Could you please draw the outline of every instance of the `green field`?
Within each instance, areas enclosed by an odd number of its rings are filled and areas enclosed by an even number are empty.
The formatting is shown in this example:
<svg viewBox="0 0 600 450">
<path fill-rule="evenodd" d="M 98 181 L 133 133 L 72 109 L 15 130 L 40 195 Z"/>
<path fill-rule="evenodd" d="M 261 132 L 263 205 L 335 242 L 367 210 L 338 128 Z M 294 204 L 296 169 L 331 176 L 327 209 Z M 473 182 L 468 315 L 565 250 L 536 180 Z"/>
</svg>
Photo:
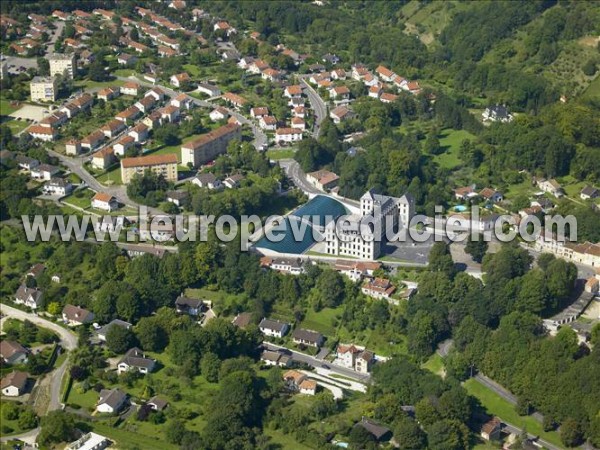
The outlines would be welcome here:
<svg viewBox="0 0 600 450">
<path fill-rule="evenodd" d="M 301 327 L 307 329 L 317 331 L 327 336 L 331 337 L 336 334 L 336 327 L 333 322 L 339 322 L 339 318 L 342 316 L 344 308 L 342 306 L 337 308 L 325 308 L 318 312 L 315 312 L 311 307 L 307 310 L 305 319 L 302 322 Z"/>
<path fill-rule="evenodd" d="M 281 431 L 268 428 L 264 430 L 264 434 L 271 438 L 270 443 L 274 444 L 282 450 L 310 450 L 311 448 L 307 446 L 296 441 L 292 435 L 282 433 Z"/>
<path fill-rule="evenodd" d="M 463 164 L 459 157 L 459 152 L 461 144 L 465 139 L 474 139 L 475 136 L 464 130 L 443 130 L 439 136 L 440 145 L 445 148 L 444 153 L 434 156 L 433 159 L 442 167 L 450 169 L 453 169 Z"/>
<path fill-rule="evenodd" d="M 444 362 L 441 356 L 436 352 L 424 363 L 420 366 L 423 368 L 437 375 L 442 376 L 444 375 Z"/>
<path fill-rule="evenodd" d="M 269 149 L 266 153 L 268 158 L 271 160 L 289 159 L 293 158 L 293 157 L 295 153 L 295 149 Z"/>
<path fill-rule="evenodd" d="M 115 166 L 106 172 L 96 177 L 99 182 L 106 185 L 117 185 L 122 184 L 121 169 L 119 165 L 115 165 Z"/>
<path fill-rule="evenodd" d="M 176 450 L 178 446 L 170 444 L 163 440 L 159 440 L 153 437 L 144 434 L 132 432 L 131 430 L 122 428 L 115 428 L 103 423 L 95 422 L 93 426 L 94 431 L 115 441 L 119 449 L 130 450 L 142 448 L 146 450 Z"/>
<path fill-rule="evenodd" d="M 538 435 L 545 440 L 560 447 L 563 446 L 558 433 L 556 432 L 544 432 L 541 423 L 530 416 L 519 416 L 513 405 L 485 386 L 480 383 L 476 379 L 472 378 L 464 383 L 464 386 L 470 394 L 477 398 L 486 409 L 488 413 L 497 416 L 504 421 L 520 428 L 526 428 L 528 433 Z"/>
<path fill-rule="evenodd" d="M 596 77 L 589 85 L 582 95 L 583 98 L 593 99 L 597 99 L 600 100 L 600 76 L 596 76 Z"/>
<path fill-rule="evenodd" d="M 21 108 L 21 105 L 17 106 L 16 107 L 11 105 L 9 100 L 1 99 L 0 100 L 0 115 L 8 115 Z"/>
<path fill-rule="evenodd" d="M 86 190 L 79 191 L 64 198 L 63 202 L 70 205 L 85 209 L 89 208 L 91 205 L 91 199 L 95 193 L 88 189 L 84 189 Z"/>
</svg>

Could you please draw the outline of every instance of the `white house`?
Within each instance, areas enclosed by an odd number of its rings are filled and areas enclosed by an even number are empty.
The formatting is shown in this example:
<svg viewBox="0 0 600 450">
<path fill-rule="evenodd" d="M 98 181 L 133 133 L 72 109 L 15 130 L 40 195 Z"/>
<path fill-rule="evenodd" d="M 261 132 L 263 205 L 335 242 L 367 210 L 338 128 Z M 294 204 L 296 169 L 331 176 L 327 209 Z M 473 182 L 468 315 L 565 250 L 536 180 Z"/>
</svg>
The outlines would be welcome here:
<svg viewBox="0 0 600 450">
<path fill-rule="evenodd" d="M 214 122 L 215 122 L 226 119 L 229 115 L 229 113 L 226 108 L 220 107 L 216 107 L 209 115 L 210 119 Z"/>
<path fill-rule="evenodd" d="M 10 365 L 19 364 L 26 362 L 28 357 L 29 352 L 27 349 L 17 342 L 8 340 L 2 340 L 0 343 L 0 356 L 3 362 Z"/>
<path fill-rule="evenodd" d="M 289 330 L 290 326 L 289 324 L 275 320 L 263 318 L 259 324 L 259 328 L 262 333 L 268 336 L 274 337 L 281 338 L 286 335 Z"/>
<path fill-rule="evenodd" d="M 117 370 L 119 374 L 132 370 L 136 370 L 143 374 L 148 374 L 155 368 L 156 361 L 147 357 L 139 348 L 132 348 L 126 353 L 117 366 Z"/>
<path fill-rule="evenodd" d="M 40 306 L 43 295 L 42 291 L 36 288 L 30 288 L 25 285 L 21 285 L 18 289 L 16 293 L 14 302 L 17 304 L 21 304 L 33 309 L 36 309 Z"/>
<path fill-rule="evenodd" d="M 303 131 L 298 129 L 292 128 L 278 128 L 275 133 L 276 135 L 276 141 L 285 143 L 296 142 L 302 140 L 303 136 Z"/>
<path fill-rule="evenodd" d="M 513 117 L 509 112 L 505 105 L 494 105 L 486 108 L 482 114 L 482 118 L 484 121 L 499 122 L 506 123 L 512 121 Z"/>
<path fill-rule="evenodd" d="M 94 318 L 94 314 L 90 311 L 85 309 L 78 306 L 68 304 L 63 308 L 62 315 L 63 321 L 70 326 L 76 326 L 92 322 Z"/>
<path fill-rule="evenodd" d="M 202 188 L 207 188 L 212 190 L 215 189 L 221 189 L 222 185 L 221 180 L 217 179 L 215 175 L 211 173 L 201 173 L 192 179 L 192 184 L 196 185 Z"/>
<path fill-rule="evenodd" d="M 2 395 L 10 397 L 15 397 L 23 394 L 27 385 L 28 378 L 28 374 L 24 372 L 18 371 L 13 371 L 2 379 L 0 382 L 0 388 Z"/>
<path fill-rule="evenodd" d="M 375 361 L 375 357 L 373 353 L 367 350 L 363 347 L 355 346 L 354 344 L 348 345 L 339 344 L 337 348 L 336 359 L 336 363 L 342 366 L 356 371 L 362 373 L 369 373 L 372 365 Z"/>
<path fill-rule="evenodd" d="M 118 204 L 115 197 L 109 194 L 102 192 L 97 192 L 92 199 L 91 204 L 92 208 L 104 210 L 110 212 L 118 208 Z"/>
<path fill-rule="evenodd" d="M 32 178 L 38 180 L 49 181 L 56 175 L 60 172 L 60 168 L 47 164 L 42 164 L 30 170 L 30 174 Z"/>
<path fill-rule="evenodd" d="M 220 89 L 216 86 L 206 83 L 199 83 L 197 89 L 200 92 L 210 97 L 216 97 L 221 95 L 222 93 Z"/>
<path fill-rule="evenodd" d="M 99 398 L 96 409 L 100 413 L 105 413 L 112 414 L 118 412 L 122 408 L 125 403 L 127 399 L 127 395 L 122 391 L 119 388 L 109 390 L 105 389 L 101 390 Z"/>
<path fill-rule="evenodd" d="M 72 192 L 73 188 L 72 184 L 64 179 L 55 177 L 46 183 L 43 188 L 44 193 L 52 195 L 66 196 Z"/>
<path fill-rule="evenodd" d="M 259 127 L 264 130 L 271 131 L 277 130 L 276 129 L 277 125 L 277 121 L 275 117 L 267 115 L 265 115 L 260 117 L 259 122 Z"/>
</svg>

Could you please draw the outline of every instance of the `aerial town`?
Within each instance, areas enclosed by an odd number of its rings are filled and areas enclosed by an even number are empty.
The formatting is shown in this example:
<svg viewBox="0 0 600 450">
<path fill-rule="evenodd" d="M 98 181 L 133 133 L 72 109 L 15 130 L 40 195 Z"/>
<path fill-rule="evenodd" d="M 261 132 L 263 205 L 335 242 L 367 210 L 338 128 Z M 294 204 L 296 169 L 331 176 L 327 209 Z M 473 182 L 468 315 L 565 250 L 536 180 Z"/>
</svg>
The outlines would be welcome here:
<svg viewBox="0 0 600 450">
<path fill-rule="evenodd" d="M 132 1 L 0 1 L 0 313 L 0 450 L 9 449 L 354 449 L 455 450 L 600 448 L 600 8 L 596 2 L 430 1 Z M 249 216 L 262 222 L 237 236 L 223 219 Z M 183 239 L 197 217 L 210 217 L 203 240 Z"/>
</svg>

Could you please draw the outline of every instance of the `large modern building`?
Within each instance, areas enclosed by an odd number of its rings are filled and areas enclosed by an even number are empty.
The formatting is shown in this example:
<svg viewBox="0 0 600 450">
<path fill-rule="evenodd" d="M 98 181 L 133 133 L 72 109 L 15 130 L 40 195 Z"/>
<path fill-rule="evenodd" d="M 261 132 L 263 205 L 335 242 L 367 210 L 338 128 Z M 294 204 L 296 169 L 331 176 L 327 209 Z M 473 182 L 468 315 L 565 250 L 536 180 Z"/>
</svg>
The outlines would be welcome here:
<svg viewBox="0 0 600 450">
<path fill-rule="evenodd" d="M 55 101 L 58 91 L 58 84 L 56 78 L 50 77 L 44 77 L 36 76 L 31 80 L 30 85 L 31 100 L 35 102 L 40 101 L 42 102 Z"/>
<path fill-rule="evenodd" d="M 143 174 L 146 170 L 150 170 L 158 175 L 162 175 L 168 181 L 177 181 L 177 168 L 178 162 L 176 154 L 172 154 L 141 156 L 139 157 L 125 158 L 121 160 L 121 170 L 122 182 L 126 184 L 130 183 L 135 174 Z"/>
<path fill-rule="evenodd" d="M 65 78 L 74 79 L 74 73 L 76 69 L 75 56 L 74 54 L 54 54 L 48 57 L 50 73 L 51 78 L 57 75 L 65 76 Z"/>
<path fill-rule="evenodd" d="M 332 222 L 325 228 L 326 246 L 326 254 L 337 255 L 344 255 L 362 259 L 373 260 L 380 256 L 386 233 L 391 228 L 398 230 L 403 228 L 407 229 L 414 212 L 414 200 L 410 194 L 406 194 L 400 198 L 392 197 L 378 194 L 368 191 L 360 198 L 360 213 L 347 216 L 348 226 L 344 225 L 344 229 L 336 228 Z"/>
<path fill-rule="evenodd" d="M 234 123 L 230 123 L 201 136 L 201 137 L 182 146 L 182 164 L 186 165 L 190 164 L 195 168 L 214 159 L 219 155 L 223 154 L 227 151 L 227 147 L 230 142 L 235 139 L 241 139 L 241 127 Z"/>
</svg>

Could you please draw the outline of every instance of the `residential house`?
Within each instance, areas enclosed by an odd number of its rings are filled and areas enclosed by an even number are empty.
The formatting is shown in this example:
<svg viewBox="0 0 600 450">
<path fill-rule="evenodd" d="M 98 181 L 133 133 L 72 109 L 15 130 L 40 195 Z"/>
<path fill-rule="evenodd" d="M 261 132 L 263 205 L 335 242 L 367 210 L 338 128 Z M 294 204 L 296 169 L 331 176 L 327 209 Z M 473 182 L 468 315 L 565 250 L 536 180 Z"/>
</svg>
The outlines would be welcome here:
<svg viewBox="0 0 600 450">
<path fill-rule="evenodd" d="M 223 181 L 223 185 L 227 188 L 232 189 L 236 188 L 240 186 L 240 182 L 244 179 L 244 176 L 240 174 L 235 174 L 228 177 Z"/>
<path fill-rule="evenodd" d="M 364 277 L 373 277 L 375 271 L 381 267 L 381 263 L 376 262 L 364 261 L 340 260 L 336 260 L 334 267 L 335 270 L 348 277 L 354 282 L 360 281 Z"/>
<path fill-rule="evenodd" d="M 129 131 L 129 135 L 133 138 L 134 142 L 144 142 L 148 137 L 148 125 L 142 122 L 141 122 L 136 125 Z"/>
<path fill-rule="evenodd" d="M 537 183 L 538 188 L 544 192 L 549 193 L 553 195 L 558 198 L 564 196 L 564 192 L 562 186 L 554 179 L 540 179 L 536 181 L 536 185 Z"/>
<path fill-rule="evenodd" d="M 65 151 L 66 155 L 72 156 L 76 156 L 80 154 L 81 152 L 81 142 L 75 139 L 71 139 L 65 143 Z"/>
<path fill-rule="evenodd" d="M 118 208 L 118 204 L 115 197 L 107 193 L 101 192 L 97 192 L 94 196 L 91 201 L 91 207 L 93 208 L 102 210 L 110 212 Z"/>
<path fill-rule="evenodd" d="M 281 338 L 286 335 L 290 327 L 290 325 L 286 323 L 271 319 L 263 318 L 259 324 L 259 328 L 262 333 L 268 336 L 274 337 Z"/>
<path fill-rule="evenodd" d="M 90 311 L 85 309 L 78 306 L 68 304 L 63 307 L 62 316 L 63 320 L 67 325 L 72 326 L 76 326 L 86 324 L 92 322 L 94 318 L 94 314 Z"/>
<path fill-rule="evenodd" d="M 136 174 L 143 174 L 146 170 L 150 170 L 158 175 L 163 175 L 166 180 L 174 182 L 177 181 L 177 174 L 178 158 L 176 154 L 171 153 L 160 155 L 152 155 L 129 158 L 125 158 L 121 160 L 121 175 L 123 184 L 128 184 Z"/>
<path fill-rule="evenodd" d="M 100 90 L 97 94 L 98 99 L 101 99 L 105 101 L 109 101 L 113 99 L 118 97 L 121 93 L 120 88 L 116 87 L 108 87 Z"/>
<path fill-rule="evenodd" d="M 288 389 L 301 393 L 301 394 L 314 395 L 316 394 L 317 383 L 313 380 L 309 380 L 307 376 L 304 374 L 295 370 L 290 370 L 284 373 L 283 378 L 285 382 Z"/>
<path fill-rule="evenodd" d="M 291 357 L 279 351 L 264 350 L 261 355 L 260 359 L 267 365 L 269 366 L 288 367 L 291 363 Z"/>
<path fill-rule="evenodd" d="M 599 197 L 600 195 L 600 190 L 594 187 L 587 185 L 581 190 L 580 194 L 580 198 L 583 200 L 594 199 Z"/>
<path fill-rule="evenodd" d="M 263 256 L 260 260 L 261 267 L 266 267 L 280 272 L 294 275 L 298 275 L 304 273 L 304 269 L 301 258 L 281 258 L 283 257 L 274 258 L 266 256 Z"/>
<path fill-rule="evenodd" d="M 147 113 L 155 106 L 156 102 L 155 98 L 152 96 L 144 96 L 144 97 L 137 102 L 136 102 L 134 106 L 138 109 L 144 114 Z"/>
<path fill-rule="evenodd" d="M 146 96 L 152 96 L 158 102 L 159 102 L 163 101 L 165 97 L 165 93 L 162 89 L 157 87 L 154 87 L 148 91 L 143 95 Z"/>
<path fill-rule="evenodd" d="M 380 278 L 375 278 L 367 281 L 362 285 L 361 291 L 366 295 L 374 298 L 381 299 L 389 299 L 396 290 L 396 287 L 392 285 L 390 281 L 386 279 Z"/>
<path fill-rule="evenodd" d="M 47 142 L 51 142 L 57 139 L 58 133 L 56 129 L 51 127 L 47 127 L 42 125 L 32 125 L 27 128 L 27 133 L 32 136 L 32 138 L 41 140 Z"/>
<path fill-rule="evenodd" d="M 487 187 L 487 188 L 482 189 L 479 193 L 480 196 L 487 201 L 489 201 L 494 203 L 498 203 L 503 201 L 503 197 L 502 193 L 491 188 Z"/>
<path fill-rule="evenodd" d="M 220 107 L 218 107 L 211 111 L 209 115 L 210 119 L 214 122 L 215 122 L 226 119 L 229 115 L 229 113 L 226 108 Z"/>
<path fill-rule="evenodd" d="M 363 428 L 372 435 L 376 442 L 385 442 L 389 441 L 392 437 L 392 432 L 387 428 L 367 418 L 363 417 L 360 422 L 356 423 L 355 427 L 359 426 Z"/>
<path fill-rule="evenodd" d="M 219 21 L 214 24 L 213 30 L 216 31 L 221 31 L 225 32 L 227 36 L 237 33 L 237 30 L 233 27 L 226 21 Z"/>
<path fill-rule="evenodd" d="M 64 450 L 102 450 L 111 446 L 112 442 L 106 437 L 96 433 L 92 432 L 84 433 L 80 438 L 64 447 Z"/>
<path fill-rule="evenodd" d="M 100 390 L 99 399 L 96 407 L 96 411 L 100 413 L 106 413 L 113 414 L 119 412 L 125 404 L 127 400 L 127 396 L 124 392 L 117 388 L 108 390 L 104 389 Z"/>
<path fill-rule="evenodd" d="M 57 195 L 62 197 L 68 195 L 72 192 L 73 188 L 72 184 L 68 181 L 62 178 L 54 177 L 44 185 L 43 190 L 44 193 L 50 195 Z"/>
<path fill-rule="evenodd" d="M 221 90 L 216 86 L 206 83 L 199 83 L 197 89 L 200 92 L 212 98 L 212 97 L 216 97 L 221 95 Z"/>
<path fill-rule="evenodd" d="M 124 135 L 113 145 L 113 149 L 114 155 L 119 156 L 124 156 L 126 151 L 130 148 L 134 146 L 136 140 L 130 135 Z M 146 126 L 141 124 L 139 125 Z"/>
<path fill-rule="evenodd" d="M 39 263 L 35 263 L 29 270 L 26 274 L 26 277 L 31 277 L 36 279 L 42 274 L 45 272 L 46 268 L 43 264 Z"/>
<path fill-rule="evenodd" d="M 268 107 L 256 107 L 250 109 L 250 116 L 255 119 L 258 119 L 264 116 L 265 116 L 269 115 L 269 111 Z"/>
<path fill-rule="evenodd" d="M 344 105 L 341 105 L 331 110 L 329 115 L 335 124 L 338 124 L 344 121 L 352 118 L 355 116 L 354 112 Z"/>
<path fill-rule="evenodd" d="M 30 174 L 33 179 L 40 180 L 49 181 L 60 172 L 60 168 L 47 164 L 42 164 L 30 170 Z"/>
<path fill-rule="evenodd" d="M 220 180 L 216 178 L 215 174 L 209 173 L 199 173 L 193 178 L 191 182 L 199 187 L 214 190 L 222 188 L 222 184 Z"/>
<path fill-rule="evenodd" d="M 27 386 L 28 378 L 28 374 L 25 372 L 17 371 L 13 371 L 0 380 L 0 390 L 3 395 L 9 397 L 16 397 L 22 395 L 25 391 Z"/>
<path fill-rule="evenodd" d="M 106 170 L 107 168 L 111 166 L 114 161 L 114 151 L 112 147 L 106 147 L 101 150 L 93 154 L 91 162 L 91 166 L 96 169 L 102 170 Z"/>
<path fill-rule="evenodd" d="M 303 119 L 297 117 L 293 117 L 291 120 L 291 127 L 298 130 L 305 131 L 306 127 L 306 123 L 305 122 Z"/>
<path fill-rule="evenodd" d="M 129 371 L 136 370 L 140 373 L 145 374 L 151 373 L 155 366 L 156 361 L 148 357 L 139 349 L 134 347 L 128 351 L 117 365 L 117 372 L 120 374 Z"/>
<path fill-rule="evenodd" d="M 346 72 L 342 69 L 334 69 L 336 70 L 332 70 L 330 75 L 333 80 L 345 80 L 347 76 Z"/>
<path fill-rule="evenodd" d="M 360 373 L 369 373 L 375 361 L 375 356 L 372 352 L 368 351 L 363 347 L 357 346 L 353 344 L 347 345 L 339 344 L 336 353 L 337 363 L 342 366 L 356 371 Z"/>
<path fill-rule="evenodd" d="M 158 396 L 155 396 L 148 400 L 146 404 L 151 407 L 154 411 L 163 411 L 168 405 L 168 401 L 163 398 Z"/>
<path fill-rule="evenodd" d="M 191 98 L 184 93 L 182 93 L 177 96 L 171 100 L 170 104 L 178 108 L 183 109 L 189 110 L 190 109 L 194 106 L 194 103 Z"/>
<path fill-rule="evenodd" d="M 297 106 L 293 108 L 292 113 L 293 117 L 305 118 L 306 116 L 306 108 L 303 106 Z"/>
<path fill-rule="evenodd" d="M 19 168 L 25 170 L 30 171 L 34 168 L 38 166 L 40 164 L 39 160 L 26 156 L 27 155 L 18 154 L 15 158 Z"/>
<path fill-rule="evenodd" d="M 505 105 L 493 105 L 486 108 L 482 114 L 482 119 L 485 121 L 506 123 L 512 121 L 513 117 L 509 112 Z"/>
<path fill-rule="evenodd" d="M 190 316 L 198 316 L 204 313 L 210 309 L 211 303 L 203 300 L 200 300 L 196 298 L 192 298 L 186 297 L 182 293 L 175 301 L 175 310 L 180 314 L 186 314 Z"/>
<path fill-rule="evenodd" d="M 478 197 L 479 195 L 480 194 L 475 191 L 475 186 L 464 186 L 466 187 L 461 187 L 454 189 L 454 193 L 455 199 L 465 201 L 473 199 Z"/>
<path fill-rule="evenodd" d="M 293 128 L 289 128 L 277 128 L 275 132 L 275 138 L 278 143 L 289 143 L 296 142 L 302 140 L 303 136 L 303 131 L 298 129 Z"/>
<path fill-rule="evenodd" d="M 106 337 L 109 331 L 113 326 L 117 326 L 122 327 L 128 329 L 132 329 L 132 324 L 118 319 L 114 319 L 109 323 L 97 330 L 96 334 L 99 340 L 103 342 L 106 342 Z"/>
<path fill-rule="evenodd" d="M 161 119 L 163 123 L 167 122 L 172 123 L 176 122 L 180 115 L 180 109 L 173 105 L 168 105 L 168 106 L 161 108 L 159 111 L 161 115 Z"/>
<path fill-rule="evenodd" d="M 263 70 L 261 74 L 261 78 L 269 81 L 274 82 L 281 80 L 282 76 L 281 72 L 275 69 L 269 67 L 269 68 Z"/>
<path fill-rule="evenodd" d="M 141 114 L 141 112 L 139 108 L 138 108 L 134 105 L 133 105 L 118 113 L 115 117 L 116 119 L 126 123 L 130 122 L 138 118 Z"/>
<path fill-rule="evenodd" d="M 122 94 L 127 95 L 136 96 L 140 93 L 140 89 L 141 87 L 138 83 L 129 81 L 130 82 L 125 82 L 120 88 L 121 95 Z"/>
<path fill-rule="evenodd" d="M 301 97 L 302 95 L 302 87 L 299 85 L 290 85 L 285 88 L 284 92 L 284 96 L 290 98 L 294 98 Z"/>
<path fill-rule="evenodd" d="M 378 99 L 380 97 L 383 92 L 383 90 L 381 86 L 379 85 L 373 85 L 375 86 L 371 86 L 368 91 L 368 96 L 372 98 Z"/>
<path fill-rule="evenodd" d="M 331 99 L 336 100 L 348 100 L 350 96 L 350 91 L 348 87 L 344 86 L 336 86 L 329 89 L 329 94 Z"/>
<path fill-rule="evenodd" d="M 0 343 L 0 356 L 3 362 L 11 365 L 24 363 L 27 361 L 29 352 L 27 349 L 17 342 L 8 340 L 2 340 Z"/>
<path fill-rule="evenodd" d="M 117 63 L 121 65 L 128 66 L 132 66 L 136 64 L 138 60 L 137 56 L 128 54 L 126 53 L 122 53 L 118 56 L 117 61 Z"/>
<path fill-rule="evenodd" d="M 480 436 L 484 439 L 488 441 L 499 440 L 502 430 L 502 425 L 501 421 L 496 417 L 494 417 L 481 426 Z"/>
<path fill-rule="evenodd" d="M 170 79 L 170 83 L 178 88 L 179 88 L 186 84 L 187 83 L 191 82 L 191 79 L 188 73 L 183 72 L 183 73 L 176 74 L 171 76 Z"/>
<path fill-rule="evenodd" d="M 314 172 L 308 173 L 306 176 L 307 181 L 308 181 L 316 187 L 325 190 L 330 189 L 336 186 L 339 180 L 339 176 L 332 172 L 325 170 L 319 170 Z"/>
<path fill-rule="evenodd" d="M 148 130 L 154 129 L 162 124 L 162 118 L 161 113 L 157 111 L 154 111 L 142 119 L 141 123 L 146 126 Z"/>
<path fill-rule="evenodd" d="M 104 215 L 100 217 L 93 217 L 92 220 L 95 232 L 106 232 L 113 233 L 119 231 L 123 228 L 125 224 L 127 219 L 122 216 L 117 216 Z"/>
<path fill-rule="evenodd" d="M 103 126 L 100 129 L 107 138 L 112 138 L 116 136 L 124 130 L 126 126 L 124 122 L 116 119 L 113 119 L 107 123 Z"/>
<path fill-rule="evenodd" d="M 324 341 L 324 337 L 322 334 L 315 331 L 302 329 L 295 329 L 292 334 L 292 338 L 294 343 L 301 345 L 306 345 L 316 347 L 321 347 Z"/>
<path fill-rule="evenodd" d="M 386 103 L 392 103 L 398 99 L 398 96 L 390 93 L 382 93 L 379 98 L 381 102 Z"/>
<path fill-rule="evenodd" d="M 237 108 L 240 108 L 247 104 L 247 100 L 240 96 L 236 94 L 229 92 L 222 95 L 223 100 L 231 104 Z"/>
<path fill-rule="evenodd" d="M 267 115 L 265 115 L 260 117 L 259 122 L 259 127 L 264 130 L 271 131 L 272 131 L 276 130 L 277 126 L 277 121 L 275 117 Z"/>
<path fill-rule="evenodd" d="M 236 317 L 232 320 L 232 324 L 240 328 L 245 328 L 252 323 L 252 314 L 248 312 L 243 312 L 241 313 L 236 315 Z"/>
<path fill-rule="evenodd" d="M 171 191 L 166 193 L 166 197 L 165 197 L 167 201 L 174 204 L 179 207 L 181 207 L 186 203 L 189 198 L 189 193 L 186 191 Z"/>
<path fill-rule="evenodd" d="M 80 144 L 82 148 L 86 148 L 87 150 L 91 151 L 95 149 L 104 141 L 106 137 L 104 133 L 100 130 L 96 130 L 89 135 L 82 139 L 81 144 Z"/>
<path fill-rule="evenodd" d="M 392 71 L 384 66 L 380 65 L 375 69 L 376 74 L 384 81 L 387 82 L 392 82 L 397 76 L 397 74 Z"/>
</svg>

